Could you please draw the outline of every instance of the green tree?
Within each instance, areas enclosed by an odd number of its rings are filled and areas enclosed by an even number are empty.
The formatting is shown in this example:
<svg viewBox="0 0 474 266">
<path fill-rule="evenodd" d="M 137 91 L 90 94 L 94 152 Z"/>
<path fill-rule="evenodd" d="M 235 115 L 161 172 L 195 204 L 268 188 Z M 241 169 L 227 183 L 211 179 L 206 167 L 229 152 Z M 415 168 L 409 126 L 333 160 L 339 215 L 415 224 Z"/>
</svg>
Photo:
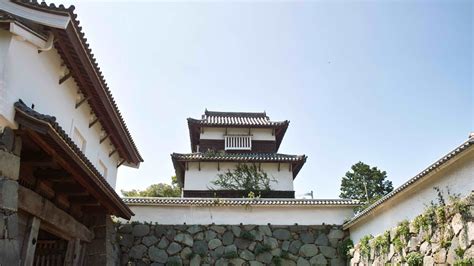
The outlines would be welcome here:
<svg viewBox="0 0 474 266">
<path fill-rule="evenodd" d="M 342 179 L 341 186 L 341 192 L 340 197 L 343 198 L 360 200 L 362 203 L 369 204 L 375 201 L 393 190 L 392 182 L 388 180 L 386 172 L 380 170 L 376 167 L 372 167 L 362 162 L 358 162 L 352 166 L 350 171 L 348 171 Z"/>
<path fill-rule="evenodd" d="M 172 180 L 171 185 L 164 183 L 153 184 L 148 187 L 142 191 L 134 189 L 129 191 L 121 190 L 122 194 L 127 197 L 181 197 L 181 189 L 178 185 L 176 176 L 171 177 Z"/>
<path fill-rule="evenodd" d="M 257 191 L 270 190 L 270 182 L 277 182 L 277 181 L 269 177 L 267 173 L 258 169 L 258 167 L 254 164 L 238 164 L 235 170 L 228 170 L 224 173 L 218 174 L 218 178 L 210 183 L 217 186 L 222 189 L 234 190 Z"/>
</svg>

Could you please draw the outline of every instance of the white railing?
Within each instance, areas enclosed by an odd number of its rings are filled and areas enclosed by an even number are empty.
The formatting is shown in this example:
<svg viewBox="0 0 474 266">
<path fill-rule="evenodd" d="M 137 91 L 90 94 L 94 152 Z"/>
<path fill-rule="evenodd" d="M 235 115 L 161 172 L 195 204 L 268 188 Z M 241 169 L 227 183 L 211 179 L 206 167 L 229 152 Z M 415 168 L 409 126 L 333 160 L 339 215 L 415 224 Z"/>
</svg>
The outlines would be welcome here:
<svg viewBox="0 0 474 266">
<path fill-rule="evenodd" d="M 225 150 L 251 150 L 252 146 L 252 136 L 248 135 L 231 135 L 227 136 L 224 136 L 225 142 Z"/>
</svg>

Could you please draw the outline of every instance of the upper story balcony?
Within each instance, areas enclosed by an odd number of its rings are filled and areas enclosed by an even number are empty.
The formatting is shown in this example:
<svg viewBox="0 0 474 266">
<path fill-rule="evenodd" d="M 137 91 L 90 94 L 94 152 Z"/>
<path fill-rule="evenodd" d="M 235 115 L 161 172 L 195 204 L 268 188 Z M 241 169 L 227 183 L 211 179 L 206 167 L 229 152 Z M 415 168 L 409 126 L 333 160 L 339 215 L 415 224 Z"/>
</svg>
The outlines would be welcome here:
<svg viewBox="0 0 474 266">
<path fill-rule="evenodd" d="M 252 136 L 250 135 L 226 135 L 225 137 L 224 135 L 225 150 L 252 150 Z"/>
</svg>

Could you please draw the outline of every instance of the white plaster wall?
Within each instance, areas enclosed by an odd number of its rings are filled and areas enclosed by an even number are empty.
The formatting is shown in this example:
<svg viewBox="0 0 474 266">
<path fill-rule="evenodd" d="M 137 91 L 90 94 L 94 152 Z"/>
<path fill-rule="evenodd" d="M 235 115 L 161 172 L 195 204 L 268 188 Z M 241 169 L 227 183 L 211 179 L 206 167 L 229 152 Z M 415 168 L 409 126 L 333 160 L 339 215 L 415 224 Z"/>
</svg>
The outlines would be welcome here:
<svg viewBox="0 0 474 266">
<path fill-rule="evenodd" d="M 200 171 L 198 162 L 192 162 L 188 164 L 188 169 L 185 173 L 184 186 L 184 190 L 207 190 L 210 188 L 214 188 L 218 189 L 219 188 L 210 183 L 217 179 L 218 174 L 227 172 L 228 169 L 234 170 L 238 164 L 233 162 L 220 163 L 220 171 L 218 171 L 218 162 L 200 162 Z M 274 179 L 278 182 L 271 182 L 270 185 L 272 190 L 276 190 L 293 191 L 293 178 L 292 171 L 288 169 L 290 167 L 288 163 L 280 163 L 280 171 L 278 171 L 278 163 L 261 163 L 261 170 L 267 173 L 269 177 Z"/>
<path fill-rule="evenodd" d="M 151 222 L 157 222 L 161 224 L 209 224 L 213 223 L 218 224 L 254 224 L 261 225 L 270 223 L 276 225 L 291 225 L 297 223 L 301 225 L 335 224 L 339 225 L 343 224 L 344 220 L 353 216 L 353 207 L 332 206 L 253 206 L 249 207 L 241 206 L 224 206 L 220 207 L 198 206 L 130 206 L 130 208 L 135 214 L 130 221 Z"/>
<path fill-rule="evenodd" d="M 200 139 L 220 140 L 224 139 L 225 132 L 225 128 L 203 127 L 203 131 L 200 135 Z M 253 140 L 260 140 L 275 141 L 276 139 L 274 135 L 272 135 L 272 129 L 266 128 L 251 128 L 250 131 Z M 249 128 L 227 128 L 227 135 L 247 135 L 249 132 Z"/>
<path fill-rule="evenodd" d="M 60 126 L 71 136 L 75 126 L 87 141 L 84 153 L 97 168 L 99 159 L 103 161 L 107 168 L 107 181 L 115 188 L 117 168 L 119 157 L 116 152 L 111 158 L 108 154 L 113 148 L 109 140 L 105 141 L 100 145 L 100 123 L 96 123 L 93 127 L 89 129 L 89 115 L 91 110 L 89 105 L 85 103 L 76 110 L 75 106 L 77 93 L 79 90 L 72 77 L 59 86 L 61 58 L 55 49 L 38 54 L 37 47 L 28 42 L 19 40 L 8 31 L 0 30 L 0 83 L 0 126 L 9 126 L 13 128 L 17 127 L 14 122 L 14 103 L 21 98 L 28 106 L 35 105 L 35 110 L 41 113 L 55 116 Z"/>
<path fill-rule="evenodd" d="M 420 214 L 424 212 L 426 206 L 432 201 L 436 202 L 437 198 L 437 192 L 432 188 L 438 187 L 444 191 L 445 197 L 447 200 L 447 187 L 453 193 L 465 196 L 469 195 L 474 188 L 474 148 L 470 147 L 469 154 L 438 171 L 426 176 L 423 182 L 404 192 L 399 194 L 383 204 L 381 209 L 373 212 L 357 223 L 350 228 L 351 239 L 356 243 L 365 235 L 370 234 L 377 235 L 397 225 L 401 221 L 405 219 L 411 220 Z"/>
</svg>

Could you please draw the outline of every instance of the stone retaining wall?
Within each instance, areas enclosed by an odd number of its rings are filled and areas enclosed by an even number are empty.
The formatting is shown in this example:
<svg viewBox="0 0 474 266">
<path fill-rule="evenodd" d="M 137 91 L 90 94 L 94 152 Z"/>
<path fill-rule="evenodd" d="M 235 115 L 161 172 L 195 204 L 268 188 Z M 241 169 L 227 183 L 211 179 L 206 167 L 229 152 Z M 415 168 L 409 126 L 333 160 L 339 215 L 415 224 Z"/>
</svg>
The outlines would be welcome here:
<svg viewBox="0 0 474 266">
<path fill-rule="evenodd" d="M 352 257 L 350 265 L 424 265 L 428 266 L 439 265 L 474 265 L 474 196 L 472 195 L 466 199 L 456 200 L 447 205 L 433 205 L 412 221 L 403 221 L 397 227 L 393 228 L 378 236 L 366 236 L 361 239 L 350 252 Z"/>
<path fill-rule="evenodd" d="M 342 230 L 340 226 L 323 225 L 319 226 L 305 226 L 295 225 L 291 226 L 255 225 L 159 225 L 136 223 L 130 224 L 117 224 L 118 243 L 121 251 L 121 265 L 250 265 L 345 265 L 345 259 L 340 255 L 342 242 L 348 238 L 348 232 Z"/>
</svg>

